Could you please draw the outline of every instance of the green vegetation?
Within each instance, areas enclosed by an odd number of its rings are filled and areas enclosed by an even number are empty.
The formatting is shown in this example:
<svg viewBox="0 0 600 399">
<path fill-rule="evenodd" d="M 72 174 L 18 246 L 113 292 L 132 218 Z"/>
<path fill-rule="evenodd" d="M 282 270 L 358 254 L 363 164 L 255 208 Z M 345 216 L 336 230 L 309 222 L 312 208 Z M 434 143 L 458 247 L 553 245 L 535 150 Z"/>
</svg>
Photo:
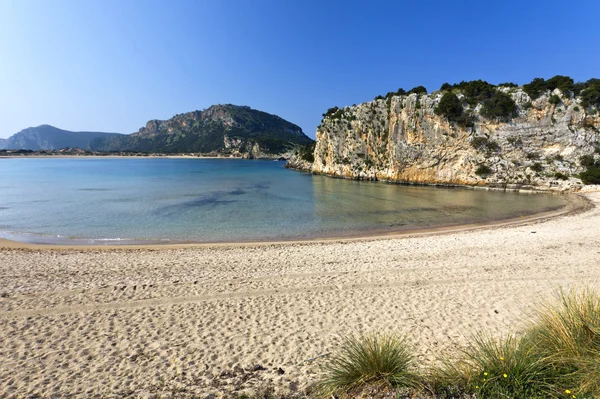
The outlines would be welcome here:
<svg viewBox="0 0 600 399">
<path fill-rule="evenodd" d="M 530 169 L 535 172 L 541 172 L 543 169 L 543 167 L 541 163 L 540 162 L 536 162 L 532 165 L 531 164 Z"/>
<path fill-rule="evenodd" d="M 298 156 L 302 159 L 307 162 L 313 163 L 314 161 L 314 151 L 316 146 L 316 142 L 312 142 L 312 143 L 305 145 L 299 149 L 298 154 Z"/>
<path fill-rule="evenodd" d="M 485 178 L 493 172 L 491 168 L 489 166 L 482 164 L 481 166 L 480 164 L 475 172 L 475 174 L 483 178 Z"/>
<path fill-rule="evenodd" d="M 571 399 L 600 397 L 600 296 L 596 292 L 584 289 L 567 293 L 561 291 L 558 300 L 552 303 L 543 303 L 518 335 L 510 335 L 498 338 L 482 333 L 474 335 L 470 344 L 460 350 L 455 358 L 442 360 L 442 366 L 417 372 L 411 352 L 404 339 L 386 335 L 373 335 L 345 338 L 341 347 L 324 366 L 321 380 L 316 384 L 320 398 L 351 397 L 367 391 L 367 387 L 388 387 L 386 397 L 423 397 L 466 398 L 494 399 L 517 398 L 527 399 L 538 398 Z"/>
<path fill-rule="evenodd" d="M 500 147 L 497 142 L 489 140 L 487 137 L 481 136 L 477 136 L 479 137 L 474 137 L 471 141 L 471 145 L 479 151 L 496 152 L 500 150 Z"/>
<path fill-rule="evenodd" d="M 450 85 L 450 84 L 446 82 L 445 84 L 444 82 L 440 88 L 441 91 L 451 90 L 452 89 L 452 85 Z"/>
<path fill-rule="evenodd" d="M 591 79 L 585 82 L 585 88 L 582 89 L 580 93 L 581 99 L 582 99 L 581 104 L 583 107 L 596 106 L 600 106 L 600 79 Z"/>
<path fill-rule="evenodd" d="M 462 116 L 463 112 L 463 107 L 461 102 L 458 97 L 454 93 L 450 92 L 446 92 L 442 97 L 439 103 L 434 111 L 436 115 L 441 115 L 445 117 L 451 121 L 455 121 Z"/>
<path fill-rule="evenodd" d="M 328 109 L 326 113 L 322 114 L 324 119 L 326 118 L 332 120 L 340 120 L 343 118 L 344 114 L 344 109 L 341 109 L 336 106 L 333 107 Z"/>
<path fill-rule="evenodd" d="M 596 161 L 593 155 L 585 155 L 580 158 L 580 165 L 586 168 L 586 170 L 578 175 L 584 184 L 600 184 L 600 160 Z"/>
<path fill-rule="evenodd" d="M 317 384 L 318 397 L 329 398 L 336 396 L 346 396 L 366 385 L 376 385 L 398 386 L 416 388 L 419 384 L 419 378 L 415 370 L 416 363 L 413 358 L 411 349 L 403 338 L 399 338 L 389 335 L 372 334 L 357 337 L 349 336 L 343 338 L 339 350 L 330 357 L 328 362 L 323 366 L 322 377 Z"/>
<path fill-rule="evenodd" d="M 416 94 L 420 95 L 423 94 L 427 94 L 427 89 L 423 86 L 419 86 L 415 87 L 406 93 L 407 94 Z"/>
<path fill-rule="evenodd" d="M 473 118 L 471 114 L 463 111 L 463 106 L 457 95 L 449 91 L 445 92 L 436 108 L 433 110 L 437 114 L 446 117 L 450 121 L 466 127 L 470 127 L 473 126 Z"/>
<path fill-rule="evenodd" d="M 568 96 L 573 91 L 574 95 L 582 97 L 582 104 L 585 108 L 591 105 L 600 105 L 600 79 L 590 79 L 585 82 L 574 83 L 573 79 L 567 76 L 557 75 L 547 80 L 540 78 L 535 78 L 530 83 L 523 85 L 524 91 L 534 100 L 541 96 L 544 92 L 559 89 L 564 95 Z"/>
<path fill-rule="evenodd" d="M 485 117 L 489 119 L 495 118 L 498 119 L 504 119 L 509 118 L 515 114 L 516 110 L 516 105 L 514 101 L 511 96 L 505 93 L 501 92 L 496 92 L 491 98 L 485 101 L 481 110 L 481 114 Z"/>
<path fill-rule="evenodd" d="M 557 95 L 552 95 L 549 100 L 550 103 L 554 105 L 557 105 L 561 103 L 561 100 L 559 96 Z"/>
<path fill-rule="evenodd" d="M 481 80 L 476 80 L 472 81 L 461 81 L 460 83 L 452 85 L 452 88 L 457 90 L 463 93 L 467 102 L 470 106 L 474 106 L 484 101 L 492 98 L 496 92 L 495 86 L 485 81 Z"/>
<path fill-rule="evenodd" d="M 556 172 L 554 175 L 555 178 L 561 180 L 568 180 L 569 176 L 560 172 Z"/>
</svg>

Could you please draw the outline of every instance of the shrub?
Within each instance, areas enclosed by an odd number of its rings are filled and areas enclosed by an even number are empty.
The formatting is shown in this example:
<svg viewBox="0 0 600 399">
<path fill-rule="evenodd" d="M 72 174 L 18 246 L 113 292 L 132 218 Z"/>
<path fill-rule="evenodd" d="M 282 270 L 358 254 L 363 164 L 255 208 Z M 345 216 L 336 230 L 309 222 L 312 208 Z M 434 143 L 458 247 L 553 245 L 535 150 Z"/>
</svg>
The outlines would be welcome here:
<svg viewBox="0 0 600 399">
<path fill-rule="evenodd" d="M 444 82 L 440 88 L 441 91 L 450 90 L 452 89 L 452 85 L 450 85 L 450 84 L 446 82 L 445 84 Z"/>
<path fill-rule="evenodd" d="M 580 111 L 580 108 L 577 106 L 576 106 L 572 109 L 576 112 Z"/>
<path fill-rule="evenodd" d="M 452 87 L 457 89 L 461 91 L 465 97 L 468 104 L 473 107 L 479 103 L 484 101 L 494 96 L 496 92 L 496 88 L 492 85 L 485 81 L 481 80 L 476 80 L 472 81 L 462 81 L 458 84 L 454 84 Z"/>
<path fill-rule="evenodd" d="M 343 108 L 341 109 L 336 106 L 332 108 L 329 108 L 325 114 L 323 114 L 323 118 L 325 119 L 329 119 L 333 121 L 340 120 L 344 117 L 344 112 L 345 112 Z"/>
<path fill-rule="evenodd" d="M 421 104 L 419 100 L 417 99 L 415 103 L 415 108 L 417 109 L 421 109 Z"/>
<path fill-rule="evenodd" d="M 560 172 L 556 172 L 554 175 L 555 178 L 561 180 L 568 180 L 568 175 L 564 174 Z"/>
<path fill-rule="evenodd" d="M 500 146 L 494 141 L 489 140 L 487 137 L 480 136 L 478 137 L 474 137 L 471 141 L 471 145 L 478 150 L 483 151 L 483 150 L 487 150 L 489 152 L 495 152 L 500 150 Z"/>
<path fill-rule="evenodd" d="M 589 184 L 600 184 L 600 165 L 596 166 L 594 166 L 588 167 L 586 171 L 582 172 L 579 176 L 584 184 L 588 185 Z"/>
<path fill-rule="evenodd" d="M 532 108 L 533 106 L 531 102 L 532 101 L 527 101 L 529 102 L 524 103 L 522 107 L 522 108 L 526 110 Z"/>
<path fill-rule="evenodd" d="M 300 158 L 307 162 L 313 163 L 314 161 L 314 151 L 316 146 L 316 142 L 315 142 L 308 144 L 300 148 L 298 153 Z"/>
<path fill-rule="evenodd" d="M 396 93 L 396 95 L 405 95 L 406 93 L 406 92 L 403 88 L 399 88 Z"/>
<path fill-rule="evenodd" d="M 482 164 L 481 166 L 480 164 L 475 172 L 474 173 L 483 178 L 485 178 L 489 175 L 492 174 L 492 170 L 489 166 L 485 165 Z"/>
<path fill-rule="evenodd" d="M 496 92 L 493 97 L 485 101 L 481 110 L 482 115 L 487 118 L 494 118 L 505 119 L 511 117 L 515 113 L 516 109 L 516 104 L 510 95 L 500 92 Z"/>
<path fill-rule="evenodd" d="M 414 94 L 412 93 L 419 94 L 427 94 L 427 89 L 423 86 L 419 86 L 415 87 L 408 92 L 408 94 Z"/>
<path fill-rule="evenodd" d="M 550 103 L 554 105 L 556 105 L 560 103 L 561 101 L 560 97 L 557 95 L 552 95 L 549 100 Z"/>
<path fill-rule="evenodd" d="M 519 86 L 515 83 L 511 82 L 504 82 L 506 83 L 502 83 L 498 84 L 498 86 L 503 87 L 507 87 L 514 88 Z"/>
<path fill-rule="evenodd" d="M 573 79 L 567 76 L 557 75 L 545 81 L 547 90 L 551 90 L 558 89 L 565 94 L 568 93 L 574 89 L 574 83 Z"/>
<path fill-rule="evenodd" d="M 587 107 L 591 105 L 594 106 L 600 106 L 600 83 L 594 83 L 580 93 L 581 101 L 582 106 Z"/>
<path fill-rule="evenodd" d="M 546 81 L 542 78 L 535 78 L 528 84 L 523 85 L 523 89 L 532 99 L 536 99 L 543 93 L 547 90 Z"/>
<path fill-rule="evenodd" d="M 446 92 L 442 97 L 439 103 L 434 111 L 436 115 L 441 115 L 445 117 L 450 121 L 456 121 L 462 116 L 463 112 L 463 107 L 461 102 L 455 94 L 451 92 Z"/>
<path fill-rule="evenodd" d="M 380 100 L 384 99 L 384 97 L 380 95 L 377 96 L 373 99 L 376 100 Z"/>
<path fill-rule="evenodd" d="M 403 338 L 399 338 L 389 335 L 372 334 L 357 337 L 353 336 L 342 337 L 341 347 L 329 358 L 327 363 L 323 366 L 321 379 L 316 384 L 318 395 L 324 398 L 329 398 L 335 395 L 345 395 L 349 391 L 359 388 L 364 385 L 381 383 L 393 386 L 416 387 L 419 383 L 419 378 L 414 369 L 415 363 L 410 349 Z"/>
<path fill-rule="evenodd" d="M 594 166 L 595 162 L 593 155 L 585 155 L 581 157 L 580 156 L 579 161 L 581 166 L 586 167 L 590 167 Z"/>
<path fill-rule="evenodd" d="M 543 167 L 541 163 L 539 162 L 535 162 L 534 164 L 530 166 L 531 171 L 540 172 L 543 170 Z"/>
</svg>

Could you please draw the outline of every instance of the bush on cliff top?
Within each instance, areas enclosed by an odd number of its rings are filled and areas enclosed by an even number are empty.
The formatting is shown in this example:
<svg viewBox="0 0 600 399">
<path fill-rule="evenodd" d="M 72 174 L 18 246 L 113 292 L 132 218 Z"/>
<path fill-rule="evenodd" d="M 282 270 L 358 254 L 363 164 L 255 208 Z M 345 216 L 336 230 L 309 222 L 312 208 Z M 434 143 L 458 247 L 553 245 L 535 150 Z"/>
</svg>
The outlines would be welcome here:
<svg viewBox="0 0 600 399">
<path fill-rule="evenodd" d="M 473 116 L 464 112 L 462 103 L 458 97 L 453 93 L 448 91 L 443 96 L 434 111 L 438 115 L 444 116 L 450 121 L 466 127 L 473 126 Z"/>
<path fill-rule="evenodd" d="M 481 111 L 481 115 L 485 117 L 490 119 L 494 118 L 499 119 L 505 119 L 509 118 L 513 116 L 516 110 L 516 104 L 510 95 L 502 92 L 497 91 L 492 97 L 484 102 Z"/>
</svg>

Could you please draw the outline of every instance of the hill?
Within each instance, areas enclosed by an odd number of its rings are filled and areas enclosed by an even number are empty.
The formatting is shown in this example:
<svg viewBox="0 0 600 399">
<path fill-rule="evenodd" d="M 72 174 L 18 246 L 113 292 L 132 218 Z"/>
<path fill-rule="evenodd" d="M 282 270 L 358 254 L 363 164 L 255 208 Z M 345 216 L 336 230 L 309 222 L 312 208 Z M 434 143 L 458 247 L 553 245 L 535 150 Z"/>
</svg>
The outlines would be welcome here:
<svg viewBox="0 0 600 399">
<path fill-rule="evenodd" d="M 76 132 L 64 130 L 48 125 L 41 125 L 41 126 L 26 128 L 4 140 L 0 140 L 0 148 L 17 150 L 21 149 L 32 150 L 55 150 L 68 147 L 73 148 L 90 149 L 90 144 L 93 140 L 110 137 L 123 136 L 123 135 L 116 133 L 90 132 Z"/>
<path fill-rule="evenodd" d="M 228 104 L 226 105 L 215 105 L 203 111 L 195 111 L 177 115 L 167 120 L 151 120 L 139 132 L 124 136 L 117 136 L 95 139 L 90 148 L 97 151 L 123 151 L 177 153 L 214 153 L 236 155 L 248 157 L 261 157 L 286 153 L 296 146 L 312 143 L 312 139 L 305 135 L 300 127 L 274 115 L 247 107 Z"/>
</svg>

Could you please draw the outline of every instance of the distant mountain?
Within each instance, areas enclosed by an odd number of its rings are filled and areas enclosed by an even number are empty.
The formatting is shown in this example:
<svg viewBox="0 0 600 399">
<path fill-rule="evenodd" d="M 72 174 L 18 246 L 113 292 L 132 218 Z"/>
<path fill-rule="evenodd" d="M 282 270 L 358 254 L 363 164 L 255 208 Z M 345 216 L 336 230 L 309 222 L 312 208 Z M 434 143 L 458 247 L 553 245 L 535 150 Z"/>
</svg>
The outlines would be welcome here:
<svg viewBox="0 0 600 399">
<path fill-rule="evenodd" d="M 48 125 L 42 125 L 37 127 L 31 127 L 23 130 L 6 139 L 0 140 L 0 148 L 5 149 L 49 150 L 54 150 L 69 147 L 73 148 L 90 149 L 90 143 L 96 139 L 124 136 L 124 135 L 116 133 L 88 132 L 75 132 L 64 130 Z"/>
<path fill-rule="evenodd" d="M 205 110 L 179 114 L 168 120 L 151 120 L 139 132 L 124 136 L 115 136 L 99 138 L 92 141 L 90 149 L 98 151 L 123 151 L 177 153 L 208 153 L 212 152 L 249 157 L 259 157 L 285 153 L 298 145 L 305 145 L 314 141 L 305 135 L 300 127 L 277 116 L 247 107 L 248 106 L 226 105 L 215 105 Z"/>
</svg>

